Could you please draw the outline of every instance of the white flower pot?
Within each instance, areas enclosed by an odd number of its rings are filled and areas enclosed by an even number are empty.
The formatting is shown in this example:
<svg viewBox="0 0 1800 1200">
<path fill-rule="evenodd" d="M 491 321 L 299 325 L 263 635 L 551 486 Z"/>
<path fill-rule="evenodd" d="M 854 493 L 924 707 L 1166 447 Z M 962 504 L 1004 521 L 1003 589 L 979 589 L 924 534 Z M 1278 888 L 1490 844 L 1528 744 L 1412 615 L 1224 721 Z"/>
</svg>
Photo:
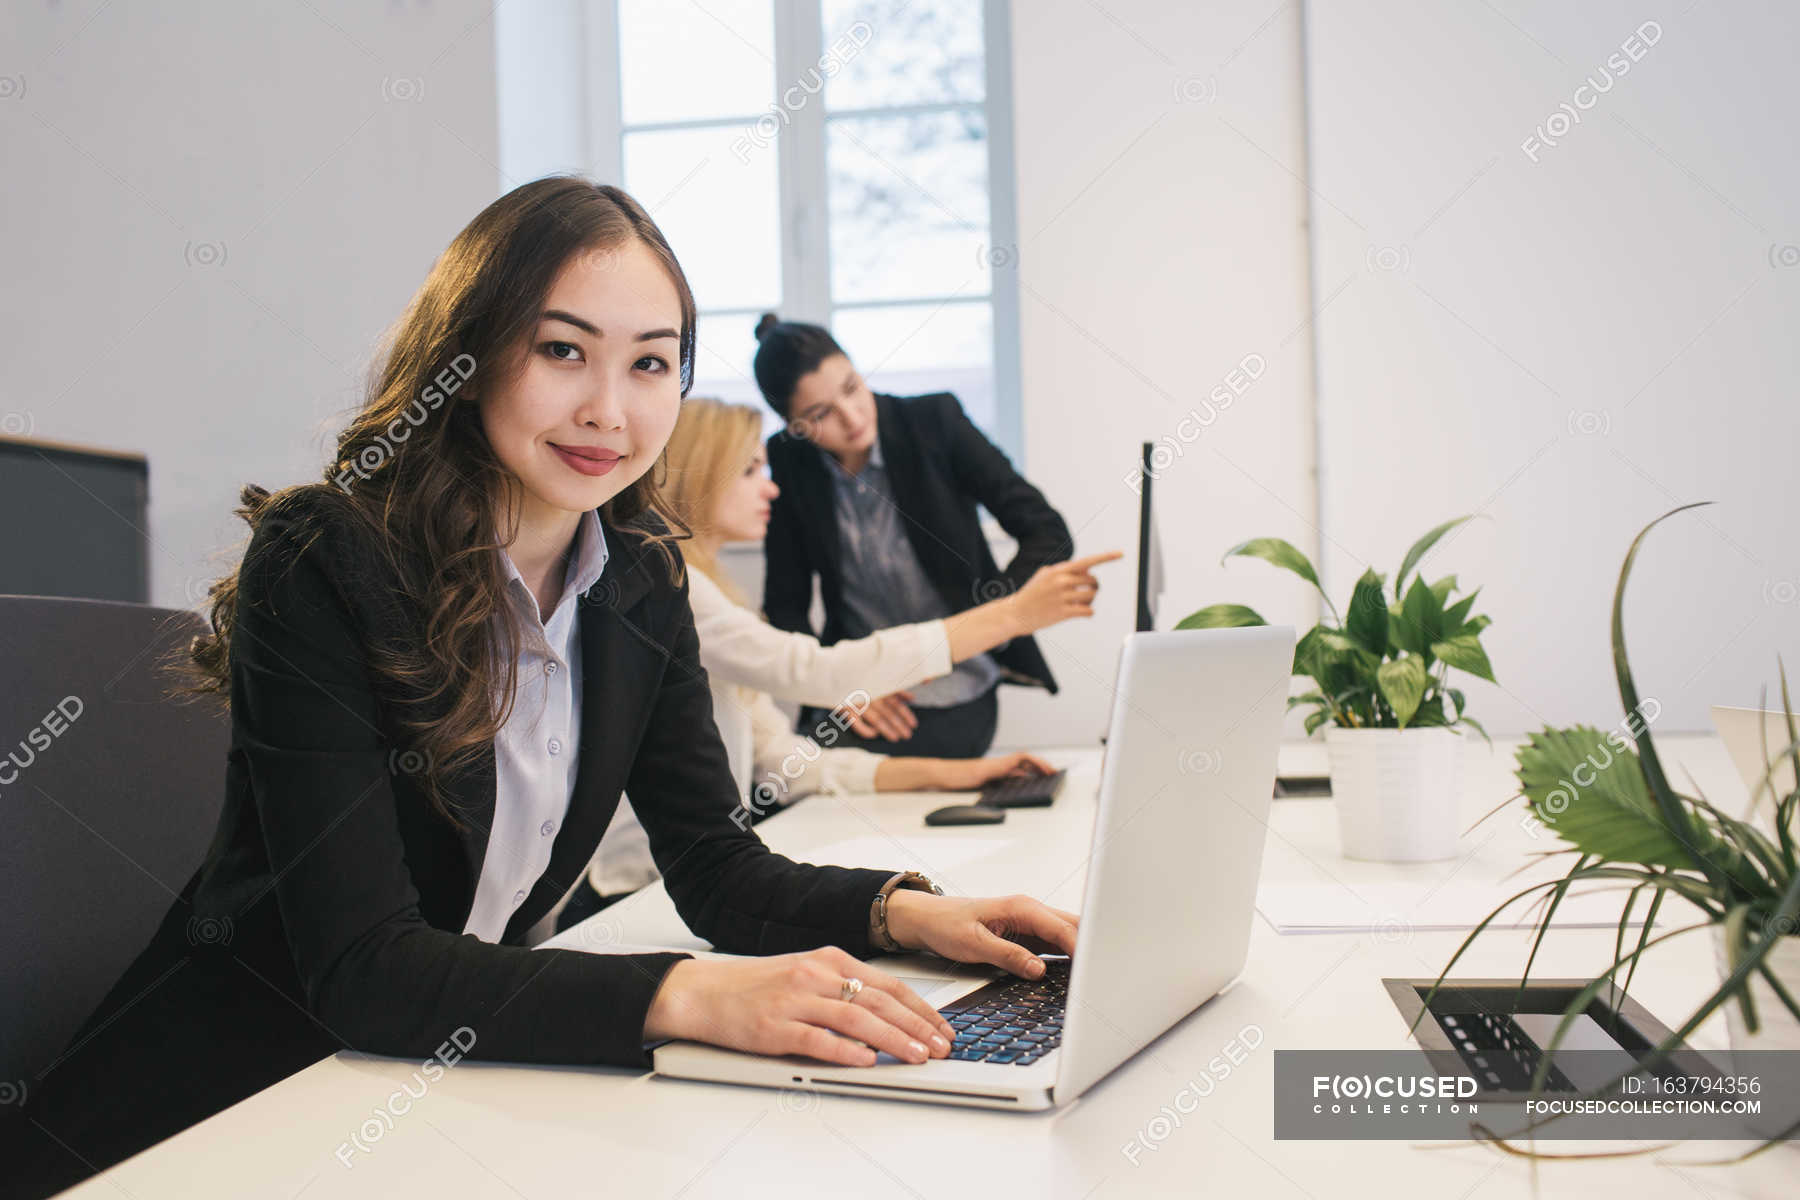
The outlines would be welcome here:
<svg viewBox="0 0 1800 1200">
<path fill-rule="evenodd" d="M 1758 1032 L 1751 1036 L 1745 1027 L 1740 1004 L 1734 998 L 1724 1003 L 1732 1051 L 1800 1050 L 1800 1021 L 1782 1003 L 1759 973 L 1751 973 L 1749 991 L 1758 1019 Z M 1800 997 L 1800 936 L 1784 936 L 1763 961 L 1791 996 Z M 1711 931 L 1716 963 L 1722 980 L 1729 972 L 1722 926 L 1714 926 Z"/>
<path fill-rule="evenodd" d="M 1461 733 L 1439 728 L 1413 729 L 1347 729 L 1332 727 L 1326 731 L 1332 790 L 1338 816 L 1343 853 L 1349 858 L 1386 862 L 1435 861 L 1456 856 L 1461 829 Z"/>
</svg>

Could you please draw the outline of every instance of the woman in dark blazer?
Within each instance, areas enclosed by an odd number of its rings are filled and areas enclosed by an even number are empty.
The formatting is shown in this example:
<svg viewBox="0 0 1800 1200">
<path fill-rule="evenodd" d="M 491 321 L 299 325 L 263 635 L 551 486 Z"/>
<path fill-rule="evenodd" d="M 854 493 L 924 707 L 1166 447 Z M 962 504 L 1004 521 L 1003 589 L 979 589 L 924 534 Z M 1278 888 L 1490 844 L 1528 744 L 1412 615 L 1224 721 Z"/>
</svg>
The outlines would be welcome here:
<svg viewBox="0 0 1800 1200">
<path fill-rule="evenodd" d="M 905 398 L 873 393 L 827 329 L 764 315 L 758 323 L 754 371 L 765 400 L 788 425 L 766 443 L 771 476 L 779 488 L 765 538 L 764 614 L 776 628 L 816 635 L 826 645 L 897 625 L 947 616 L 1015 592 L 1042 566 L 1071 558 L 1073 543 L 1063 518 L 968 417 L 954 395 L 941 393 Z M 997 683 L 1058 688 L 1034 637 L 1024 636 L 958 665 L 949 675 L 876 702 L 865 722 L 845 731 L 840 742 L 884 753 L 937 757 L 978 757 L 988 752 L 997 722 Z M 1004 571 L 996 565 L 980 526 L 978 508 L 986 508 L 1018 545 Z M 816 576 L 824 605 L 824 630 L 815 632 L 810 613 Z M 822 714 L 802 711 L 800 728 L 815 728 Z"/>
<path fill-rule="evenodd" d="M 243 494 L 252 537 L 239 570 L 214 586 L 213 635 L 195 641 L 191 666 L 202 687 L 228 693 L 232 733 L 224 808 L 212 847 L 146 948 L 30 1094 L 4 1160 L 8 1194 L 43 1195 L 121 1159 L 342 1048 L 419 1058 L 440 1054 L 528 1063 L 648 1065 L 647 1043 L 674 1037 L 856 1065 L 874 1062 L 876 1046 L 910 1062 L 947 1053 L 949 1028 L 913 991 L 859 957 L 905 946 L 1040 975 L 1035 948 L 1073 949 L 1076 918 L 1022 897 L 973 901 L 935 895 L 906 873 L 800 865 L 770 852 L 748 828 L 713 720 L 680 561 L 653 471 L 691 378 L 695 307 L 677 262 L 650 218 L 624 192 L 568 177 L 524 185 L 486 208 L 446 250 L 395 332 L 381 373 L 320 483 Z M 628 789 L 674 903 L 689 927 L 721 950 L 771 958 L 713 961 L 675 953 L 608 955 L 529 950 L 525 936 L 580 879 L 624 789 Z M 579 724 L 546 742 L 523 698 L 552 696 L 560 666 Z"/>
</svg>

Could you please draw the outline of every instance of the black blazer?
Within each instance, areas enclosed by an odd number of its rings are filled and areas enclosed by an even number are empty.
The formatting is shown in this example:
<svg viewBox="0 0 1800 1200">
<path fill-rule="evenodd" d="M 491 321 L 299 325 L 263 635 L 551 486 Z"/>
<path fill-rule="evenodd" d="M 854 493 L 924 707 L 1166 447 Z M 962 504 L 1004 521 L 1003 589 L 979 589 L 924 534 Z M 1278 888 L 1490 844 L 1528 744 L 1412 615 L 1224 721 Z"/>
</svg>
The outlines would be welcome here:
<svg viewBox="0 0 1800 1200">
<path fill-rule="evenodd" d="M 951 614 L 1008 594 L 1024 584 L 1039 567 L 1071 557 L 1073 546 L 1067 525 L 1038 489 L 1018 474 L 1005 454 L 974 426 L 953 394 L 941 393 L 905 398 L 875 394 L 880 444 L 895 502 L 904 516 L 907 536 L 926 575 Z M 814 574 L 818 575 L 826 619 L 820 642 L 831 645 L 846 635 L 841 556 L 833 499 L 833 483 L 824 452 L 811 442 L 783 431 L 768 439 L 767 450 L 773 481 L 782 489 L 774 503 L 765 540 L 764 611 L 772 626 L 813 635 L 810 618 Z M 1040 686 L 1056 693 L 1056 682 L 1033 637 L 1018 637 L 991 652 L 1006 682 Z M 977 505 L 987 508 L 1019 546 L 1004 572 L 996 564 L 979 524 Z"/>
<path fill-rule="evenodd" d="M 732 822 L 737 792 L 713 718 L 685 584 L 674 585 L 662 558 L 632 530 L 605 526 L 610 555 L 603 577 L 579 602 L 583 695 L 577 786 L 547 869 L 509 925 L 502 945 L 464 935 L 495 806 L 494 752 L 454 777 L 454 801 L 467 826 L 460 834 L 429 807 L 396 720 L 401 704 L 377 693 L 367 666 L 369 646 L 422 640 L 423 623 L 407 609 L 372 544 L 316 497 L 304 493 L 268 511 L 247 549 L 231 655 L 232 732 L 224 807 L 212 847 L 145 950 L 30 1097 L 29 1114 L 100 1168 L 342 1048 L 424 1059 L 464 1026 L 475 1036 L 467 1057 L 532 1063 L 648 1065 L 641 1031 L 650 1002 L 678 953 L 602 957 L 568 950 L 530 951 L 518 941 L 583 874 L 624 790 L 628 790 L 672 899 L 689 928 L 723 951 L 765 955 L 833 944 L 866 956 L 869 903 L 891 872 L 799 865 L 768 850 L 754 833 Z"/>
</svg>

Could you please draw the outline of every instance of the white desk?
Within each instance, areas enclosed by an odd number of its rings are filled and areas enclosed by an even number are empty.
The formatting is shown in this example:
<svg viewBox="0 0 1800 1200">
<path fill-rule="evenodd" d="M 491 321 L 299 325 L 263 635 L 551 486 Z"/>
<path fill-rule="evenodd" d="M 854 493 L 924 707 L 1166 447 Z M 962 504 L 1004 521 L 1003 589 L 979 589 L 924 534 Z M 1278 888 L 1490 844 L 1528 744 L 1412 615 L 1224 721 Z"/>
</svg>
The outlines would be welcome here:
<svg viewBox="0 0 1800 1200">
<path fill-rule="evenodd" d="M 1244 976 L 1072 1105 L 1050 1114 L 1016 1114 L 664 1080 L 617 1069 L 511 1067 L 458 1063 L 346 1167 L 333 1155 L 420 1065 L 345 1053 L 315 1065 L 94 1179 L 71 1195 L 153 1197 L 525 1196 L 739 1197 L 1184 1196 L 1531 1196 L 1530 1166 L 1473 1145 L 1272 1140 L 1272 1049 L 1386 1049 L 1404 1044 L 1404 1024 L 1378 982 L 1382 976 L 1434 976 L 1464 935 L 1389 927 L 1369 933 L 1281 936 L 1256 919 Z M 919 865 L 963 893 L 1028 891 L 1062 906 L 1079 904 L 1097 775 L 1095 753 L 1048 755 L 1075 768 L 1053 809 L 1013 811 L 1003 827 L 925 829 L 920 819 L 942 796 L 816 797 L 757 827 L 773 847 L 798 858 L 855 838 L 889 850 L 870 866 Z M 1790 1197 L 1800 1156 L 1785 1148 L 1730 1169 L 1693 1164 L 1742 1151 L 1744 1144 L 1683 1144 L 1653 1157 L 1537 1166 L 1539 1196 Z M 563 937 L 599 950 L 638 943 L 696 947 L 658 886 L 616 905 Z M 1665 1020 L 1689 1010 L 1717 980 L 1704 935 L 1689 935 L 1643 967 L 1633 993 Z M 1251 1024 L 1262 1030 L 1262 1047 L 1134 1165 L 1122 1151 L 1231 1038 Z M 1587 976 L 1611 959 L 1612 932 L 1568 929 L 1546 942 L 1537 972 Z M 1507 931 L 1484 935 L 1457 970 L 1460 975 L 1517 975 L 1528 935 Z M 1470 778 L 1477 812 L 1505 796 L 1506 746 L 1488 773 Z M 1330 812 L 1278 803 L 1277 825 L 1311 811 L 1313 827 Z M 1688 748 L 1713 771 L 1725 760 L 1707 738 Z M 884 960 L 907 976 L 931 974 L 920 959 Z M 1717 1020 L 1693 1040 L 1703 1048 L 1724 1044 Z M 1337 871 L 1316 828 L 1309 852 Z M 1551 1154 L 1592 1148 L 1545 1142 Z"/>
</svg>

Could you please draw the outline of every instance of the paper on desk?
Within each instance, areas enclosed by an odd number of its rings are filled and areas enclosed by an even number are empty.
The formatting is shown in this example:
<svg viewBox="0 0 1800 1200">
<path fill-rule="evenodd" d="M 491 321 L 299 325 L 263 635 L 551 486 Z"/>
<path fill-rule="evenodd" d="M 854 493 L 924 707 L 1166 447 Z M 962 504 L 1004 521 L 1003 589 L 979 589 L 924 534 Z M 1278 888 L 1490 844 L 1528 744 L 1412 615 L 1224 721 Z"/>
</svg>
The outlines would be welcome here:
<svg viewBox="0 0 1800 1200">
<path fill-rule="evenodd" d="M 1258 889 L 1256 909 L 1279 934 L 1399 930 L 1473 930 L 1506 898 L 1530 885 L 1531 880 L 1498 884 L 1475 879 L 1443 881 L 1346 883 L 1330 882 L 1266 882 Z M 1595 890 L 1572 889 L 1559 904 L 1553 924 L 1559 928 L 1616 928 L 1626 893 L 1619 889 Z M 1536 893 L 1511 904 L 1488 928 L 1533 928 L 1542 910 Z M 1630 925 L 1639 927 L 1649 904 L 1639 901 Z"/>
</svg>

